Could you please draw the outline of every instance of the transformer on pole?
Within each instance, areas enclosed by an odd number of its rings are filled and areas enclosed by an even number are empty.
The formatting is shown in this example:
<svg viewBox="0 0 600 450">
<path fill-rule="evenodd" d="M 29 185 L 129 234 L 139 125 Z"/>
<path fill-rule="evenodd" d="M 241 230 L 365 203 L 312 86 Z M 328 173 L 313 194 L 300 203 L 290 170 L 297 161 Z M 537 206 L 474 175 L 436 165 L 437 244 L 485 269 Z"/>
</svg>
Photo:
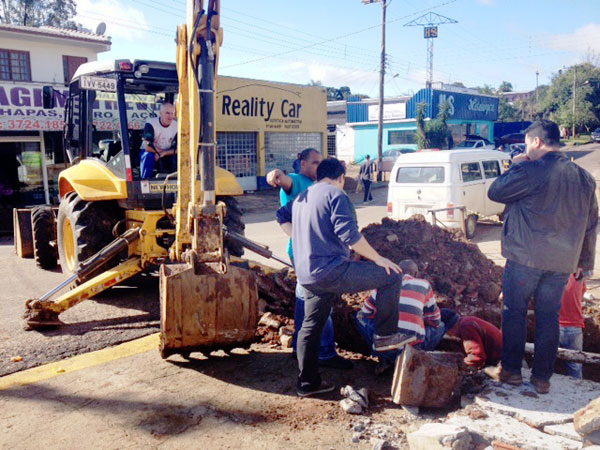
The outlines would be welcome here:
<svg viewBox="0 0 600 450">
<path fill-rule="evenodd" d="M 433 39 L 438 37 L 438 25 L 445 24 L 450 24 L 459 23 L 455 20 L 435 13 L 430 12 L 404 25 L 405 26 L 424 26 L 424 38 L 428 40 L 427 67 L 427 79 L 426 86 L 428 89 L 432 87 L 433 79 Z"/>
</svg>

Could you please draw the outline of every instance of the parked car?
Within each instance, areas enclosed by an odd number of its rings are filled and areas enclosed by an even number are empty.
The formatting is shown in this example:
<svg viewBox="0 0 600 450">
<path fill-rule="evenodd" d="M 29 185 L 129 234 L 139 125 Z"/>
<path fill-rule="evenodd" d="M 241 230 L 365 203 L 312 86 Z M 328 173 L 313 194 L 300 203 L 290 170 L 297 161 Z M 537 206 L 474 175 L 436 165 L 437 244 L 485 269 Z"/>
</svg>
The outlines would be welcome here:
<svg viewBox="0 0 600 450">
<path fill-rule="evenodd" d="M 417 152 L 416 150 L 411 148 L 397 148 L 393 149 L 389 149 L 383 152 L 382 157 L 382 172 L 391 172 L 392 168 L 398 157 L 404 154 Z"/>
<path fill-rule="evenodd" d="M 459 144 L 454 148 L 458 149 L 495 149 L 494 145 L 484 138 L 479 138 L 475 139 L 467 139 Z"/>
<path fill-rule="evenodd" d="M 501 137 L 501 144 L 505 145 L 516 144 L 525 143 L 525 134 L 523 133 L 511 133 Z"/>
<path fill-rule="evenodd" d="M 448 228 L 463 228 L 463 222 L 468 239 L 474 236 L 478 218 L 502 214 L 505 205 L 489 200 L 487 192 L 492 182 L 509 166 L 509 157 L 504 153 L 491 150 L 470 150 L 425 151 L 405 155 L 397 160 L 390 174 L 388 197 L 388 216 L 393 219 L 406 219 L 415 214 L 422 214 L 428 221 L 432 221 L 432 216 L 429 210 L 436 209 L 448 209 L 436 213 L 436 219 Z M 460 209 L 464 207 L 465 211 L 464 216 Z"/>
<path fill-rule="evenodd" d="M 600 128 L 596 128 L 591 134 L 591 138 L 593 142 L 600 142 Z"/>
</svg>

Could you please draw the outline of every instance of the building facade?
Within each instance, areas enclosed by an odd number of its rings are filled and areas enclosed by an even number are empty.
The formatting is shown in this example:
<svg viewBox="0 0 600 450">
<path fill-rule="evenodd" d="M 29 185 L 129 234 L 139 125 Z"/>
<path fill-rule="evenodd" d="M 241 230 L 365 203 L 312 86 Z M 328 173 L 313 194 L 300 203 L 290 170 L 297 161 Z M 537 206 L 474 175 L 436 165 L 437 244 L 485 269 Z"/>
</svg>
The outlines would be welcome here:
<svg viewBox="0 0 600 450">
<path fill-rule="evenodd" d="M 498 98 L 479 94 L 465 89 L 453 89 L 445 85 L 443 89 L 422 89 L 411 97 L 387 98 L 384 102 L 383 133 L 382 151 L 401 148 L 417 148 L 417 140 L 416 112 L 418 104 L 425 104 L 425 120 L 435 119 L 441 103 L 447 101 L 449 108 L 449 118 L 447 123 L 456 145 L 465 140 L 468 135 L 477 135 L 494 142 L 494 123 L 498 117 Z M 377 99 L 367 99 L 349 98 L 346 102 L 346 124 L 336 124 L 336 155 L 348 163 L 361 162 L 367 154 L 373 157 L 377 157 L 379 107 Z M 335 111 L 335 120 L 340 121 L 339 102 L 329 102 L 327 111 Z M 328 122 L 333 123 L 334 115 L 328 113 Z"/>
<path fill-rule="evenodd" d="M 61 114 L 55 110 L 43 110 L 42 105 L 42 85 L 51 85 L 63 95 L 67 93 L 66 84 L 80 64 L 97 59 L 98 53 L 110 50 L 110 38 L 87 32 L 44 27 L 37 28 L 11 25 L 0 25 L 0 225 L 0 231 L 10 228 L 13 207 L 50 202 L 55 188 L 53 181 L 55 174 L 64 167 L 62 152 L 62 135 L 63 123 Z M 65 97 L 57 96 L 64 103 Z"/>
</svg>

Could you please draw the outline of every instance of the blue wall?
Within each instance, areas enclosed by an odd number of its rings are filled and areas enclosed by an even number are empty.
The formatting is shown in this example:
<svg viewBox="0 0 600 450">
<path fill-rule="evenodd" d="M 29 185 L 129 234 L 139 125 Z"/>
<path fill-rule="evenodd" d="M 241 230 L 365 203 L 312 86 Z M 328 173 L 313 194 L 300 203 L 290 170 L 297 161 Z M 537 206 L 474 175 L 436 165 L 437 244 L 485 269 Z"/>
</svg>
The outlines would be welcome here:
<svg viewBox="0 0 600 450">
<path fill-rule="evenodd" d="M 373 160 L 377 157 L 377 152 L 378 134 L 377 136 L 378 127 L 376 123 L 372 124 L 355 126 L 355 138 L 354 147 L 355 149 L 354 162 L 360 162 L 364 160 L 365 155 L 369 154 Z M 416 144 L 400 144 L 388 145 L 388 132 L 391 130 L 416 130 L 416 123 L 413 121 L 405 123 L 384 123 L 382 151 L 384 152 L 391 148 L 417 148 Z"/>
</svg>

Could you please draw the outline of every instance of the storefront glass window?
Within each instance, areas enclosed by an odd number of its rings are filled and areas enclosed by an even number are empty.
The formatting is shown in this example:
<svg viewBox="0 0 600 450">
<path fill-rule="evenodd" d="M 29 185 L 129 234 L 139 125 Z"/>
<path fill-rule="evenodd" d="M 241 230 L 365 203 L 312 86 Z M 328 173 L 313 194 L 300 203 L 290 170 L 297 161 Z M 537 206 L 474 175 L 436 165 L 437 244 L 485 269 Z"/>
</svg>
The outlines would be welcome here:
<svg viewBox="0 0 600 450">
<path fill-rule="evenodd" d="M 257 177 L 257 156 L 256 133 L 248 132 L 217 132 L 217 139 L 218 146 L 217 155 L 217 165 L 231 172 L 237 177 Z"/>
<path fill-rule="evenodd" d="M 292 163 L 296 158 L 298 153 L 307 148 L 314 148 L 321 151 L 322 147 L 322 137 L 321 133 L 288 133 L 266 132 L 265 137 L 266 169 L 266 173 L 276 168 L 289 172 L 293 172 Z"/>
<path fill-rule="evenodd" d="M 388 132 L 388 145 L 405 144 L 416 144 L 416 130 L 392 130 Z"/>
<path fill-rule="evenodd" d="M 0 153 L 4 162 L 0 167 L 0 201 L 2 209 L 10 209 L 23 206 L 44 203 L 45 199 L 42 174 L 42 156 L 39 142 L 2 142 L 0 146 Z"/>
</svg>

